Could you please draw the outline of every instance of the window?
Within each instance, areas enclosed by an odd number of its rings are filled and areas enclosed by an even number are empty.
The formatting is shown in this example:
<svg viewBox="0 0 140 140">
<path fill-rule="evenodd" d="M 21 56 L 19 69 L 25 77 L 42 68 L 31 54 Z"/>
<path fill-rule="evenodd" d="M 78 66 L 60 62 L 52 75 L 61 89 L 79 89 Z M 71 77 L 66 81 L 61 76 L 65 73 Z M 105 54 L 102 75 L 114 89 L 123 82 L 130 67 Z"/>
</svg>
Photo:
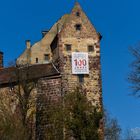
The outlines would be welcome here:
<svg viewBox="0 0 140 140">
<path fill-rule="evenodd" d="M 80 13 L 78 12 L 76 12 L 76 16 L 79 17 L 80 17 Z"/>
<path fill-rule="evenodd" d="M 68 52 L 71 51 L 71 45 L 70 44 L 66 44 L 65 47 L 67 52 L 68 50 Z"/>
<path fill-rule="evenodd" d="M 76 24 L 75 27 L 76 30 L 79 31 L 81 30 L 81 24 Z"/>
<path fill-rule="evenodd" d="M 36 63 L 38 63 L 38 58 L 36 58 Z"/>
<path fill-rule="evenodd" d="M 49 61 L 50 59 L 50 55 L 48 54 L 44 54 L 44 59 L 45 61 Z"/>
<path fill-rule="evenodd" d="M 94 50 L 94 46 L 90 45 L 88 47 L 88 52 L 93 52 Z"/>
<path fill-rule="evenodd" d="M 79 83 L 83 83 L 84 81 L 84 74 L 80 74 L 78 75 Z"/>
</svg>

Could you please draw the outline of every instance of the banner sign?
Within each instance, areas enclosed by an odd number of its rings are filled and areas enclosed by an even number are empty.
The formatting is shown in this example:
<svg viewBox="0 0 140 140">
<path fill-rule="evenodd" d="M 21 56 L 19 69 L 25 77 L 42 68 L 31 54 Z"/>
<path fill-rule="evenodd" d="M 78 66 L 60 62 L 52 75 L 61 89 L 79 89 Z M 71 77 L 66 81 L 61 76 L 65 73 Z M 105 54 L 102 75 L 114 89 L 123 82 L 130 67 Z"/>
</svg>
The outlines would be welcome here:
<svg viewBox="0 0 140 140">
<path fill-rule="evenodd" d="M 72 74 L 89 74 L 89 66 L 88 57 L 88 53 L 82 52 L 73 52 L 72 55 Z"/>
</svg>

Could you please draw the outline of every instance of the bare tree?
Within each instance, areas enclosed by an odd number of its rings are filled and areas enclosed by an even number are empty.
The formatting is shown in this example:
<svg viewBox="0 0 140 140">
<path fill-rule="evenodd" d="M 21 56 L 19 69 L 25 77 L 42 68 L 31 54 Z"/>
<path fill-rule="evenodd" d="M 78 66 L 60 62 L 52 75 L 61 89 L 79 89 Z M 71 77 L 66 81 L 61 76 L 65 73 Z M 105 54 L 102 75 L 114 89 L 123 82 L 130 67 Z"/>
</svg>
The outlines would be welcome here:
<svg viewBox="0 0 140 140">
<path fill-rule="evenodd" d="M 28 134 L 30 140 L 32 139 L 33 131 L 34 128 L 31 127 L 33 127 L 32 125 L 34 120 L 35 108 L 35 96 L 33 92 L 32 91 L 34 90 L 36 83 L 36 81 L 31 78 L 32 73 L 31 72 L 30 67 L 27 63 L 27 65 L 17 65 L 15 69 L 12 73 L 10 84 L 11 84 L 11 93 L 15 95 L 18 102 L 17 106 L 22 123 L 25 129 L 27 134 Z M 16 82 L 13 84 L 11 83 Z"/>
<path fill-rule="evenodd" d="M 135 47 L 131 47 L 130 50 L 131 54 L 132 54 L 134 59 L 131 64 L 130 67 L 131 65 L 131 71 L 128 77 L 128 80 L 131 84 L 131 88 L 134 96 L 139 97 L 140 97 L 140 45 L 139 45 Z"/>
<path fill-rule="evenodd" d="M 120 140 L 121 129 L 118 123 L 117 119 L 113 118 L 112 119 L 106 111 L 105 112 L 105 140 Z"/>
<path fill-rule="evenodd" d="M 14 95 L 10 93 L 12 92 L 6 89 L 4 89 L 0 91 L 0 139 L 5 140 L 17 140 L 15 139 L 26 140 L 27 138 L 27 134 L 23 125 L 20 119 L 19 118 L 18 112 L 16 110 L 16 99 Z"/>
<path fill-rule="evenodd" d="M 127 140 L 135 140 L 135 138 L 136 138 L 131 129 L 126 129 L 126 131 L 124 139 Z"/>
</svg>

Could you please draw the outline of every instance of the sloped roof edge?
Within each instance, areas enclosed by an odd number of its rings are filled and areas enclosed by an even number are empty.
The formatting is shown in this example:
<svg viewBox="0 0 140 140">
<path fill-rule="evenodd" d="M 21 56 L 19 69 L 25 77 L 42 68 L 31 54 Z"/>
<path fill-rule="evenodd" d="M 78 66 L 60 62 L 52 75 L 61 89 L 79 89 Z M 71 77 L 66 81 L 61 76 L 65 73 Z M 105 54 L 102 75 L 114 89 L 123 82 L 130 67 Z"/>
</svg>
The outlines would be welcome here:
<svg viewBox="0 0 140 140">
<path fill-rule="evenodd" d="M 26 79 L 29 80 L 38 79 L 40 78 L 53 76 L 60 75 L 59 71 L 58 71 L 52 63 L 48 63 L 50 64 L 43 64 L 33 65 L 21 67 L 17 68 L 18 67 L 11 67 L 0 70 L 0 86 L 4 84 L 13 83 L 13 82 L 17 82 L 17 79 L 20 78 L 26 80 Z"/>
</svg>

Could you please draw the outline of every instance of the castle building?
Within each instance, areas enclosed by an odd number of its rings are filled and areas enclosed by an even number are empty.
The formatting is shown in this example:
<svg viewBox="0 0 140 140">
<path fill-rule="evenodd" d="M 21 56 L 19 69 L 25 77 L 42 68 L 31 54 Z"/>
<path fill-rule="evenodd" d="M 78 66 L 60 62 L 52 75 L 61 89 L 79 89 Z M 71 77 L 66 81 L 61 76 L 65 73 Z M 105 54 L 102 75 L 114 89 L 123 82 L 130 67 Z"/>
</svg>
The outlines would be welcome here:
<svg viewBox="0 0 140 140">
<path fill-rule="evenodd" d="M 99 94 L 101 89 L 98 87 L 102 87 L 97 83 L 100 82 L 100 41 L 101 37 L 99 33 L 97 33 L 94 27 L 89 20 L 83 11 L 78 3 L 76 3 L 70 14 L 66 14 L 59 19 L 52 27 L 48 32 L 43 32 L 43 38 L 38 42 L 32 45 L 31 46 L 30 40 L 26 40 L 26 48 L 24 52 L 20 56 L 17 60 L 17 64 L 27 64 L 27 63 L 32 65 L 39 64 L 48 64 L 50 63 L 54 65 L 61 74 L 64 80 L 65 81 L 66 80 L 67 82 L 64 82 L 69 89 L 71 89 L 71 87 L 77 83 L 81 83 L 86 87 L 87 85 L 90 90 L 88 90 L 89 97 L 94 98 L 97 105 L 100 101 L 99 99 L 101 94 Z M 88 68 L 87 68 L 89 72 L 86 72 L 74 73 L 74 63 L 82 63 L 81 61 L 79 62 L 78 61 L 72 62 L 72 53 L 74 58 L 75 56 L 76 58 L 76 53 L 82 56 L 85 52 L 89 60 L 87 60 Z M 74 57 L 74 53 L 75 51 L 75 55 Z M 81 71 L 80 68 L 79 71 Z"/>
<path fill-rule="evenodd" d="M 80 84 L 86 92 L 87 98 L 92 101 L 94 105 L 99 106 L 102 110 L 102 93 L 101 76 L 100 53 L 100 45 L 101 35 L 97 32 L 92 24 L 86 15 L 83 11 L 80 5 L 76 2 L 70 14 L 66 14 L 59 19 L 52 27 L 49 31 L 44 31 L 42 39 L 38 42 L 32 45 L 31 46 L 30 40 L 26 40 L 26 48 L 24 52 L 17 59 L 17 64 L 20 65 L 28 64 L 30 67 L 31 79 L 37 79 L 38 83 L 40 84 L 36 87 L 37 101 L 36 129 L 36 133 L 37 137 L 41 138 L 43 134 L 43 128 L 44 122 L 39 122 L 40 119 L 45 121 L 45 117 L 43 115 L 42 107 L 42 103 L 45 109 L 45 103 L 44 98 L 54 100 L 66 93 L 71 92 L 74 88 Z M 3 65 L 2 57 L 3 53 L 0 52 L 0 90 L 9 87 L 9 81 L 11 81 L 11 76 L 7 73 L 12 73 L 13 68 L 5 68 L 1 69 Z M 13 78 L 12 82 L 16 85 L 16 80 Z"/>
</svg>

